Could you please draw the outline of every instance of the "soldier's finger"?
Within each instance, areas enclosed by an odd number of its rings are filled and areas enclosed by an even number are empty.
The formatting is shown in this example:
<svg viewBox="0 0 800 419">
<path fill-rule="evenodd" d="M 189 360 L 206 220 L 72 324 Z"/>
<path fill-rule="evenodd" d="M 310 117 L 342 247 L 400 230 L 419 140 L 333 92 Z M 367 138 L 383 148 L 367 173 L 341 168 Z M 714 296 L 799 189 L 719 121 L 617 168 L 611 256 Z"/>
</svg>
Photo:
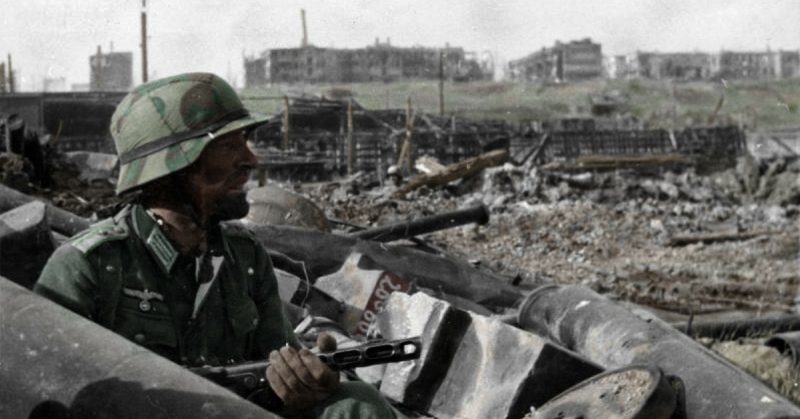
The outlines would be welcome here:
<svg viewBox="0 0 800 419">
<path fill-rule="evenodd" d="M 316 386 L 326 390 L 327 391 L 335 387 L 339 380 L 339 374 L 334 371 L 320 360 L 318 357 L 306 349 L 304 349 L 299 351 L 300 358 L 305 365 L 305 367 L 310 373 Z"/>
<path fill-rule="evenodd" d="M 270 353 L 270 368 L 274 369 L 290 392 L 301 394 L 309 391 L 307 387 L 296 375 L 280 351 L 274 351 Z"/>
<path fill-rule="evenodd" d="M 276 369 L 272 364 L 267 370 L 266 373 L 267 380 L 271 388 L 280 399 L 287 405 L 291 399 L 291 395 L 293 394 L 285 383 Z"/>
<path fill-rule="evenodd" d="M 309 389 L 313 389 L 318 386 L 313 374 L 307 367 L 297 350 L 291 347 L 283 347 L 280 351 L 280 355 L 286 362 L 288 366 L 296 377 Z M 307 348 L 300 351 L 308 352 Z"/>
</svg>

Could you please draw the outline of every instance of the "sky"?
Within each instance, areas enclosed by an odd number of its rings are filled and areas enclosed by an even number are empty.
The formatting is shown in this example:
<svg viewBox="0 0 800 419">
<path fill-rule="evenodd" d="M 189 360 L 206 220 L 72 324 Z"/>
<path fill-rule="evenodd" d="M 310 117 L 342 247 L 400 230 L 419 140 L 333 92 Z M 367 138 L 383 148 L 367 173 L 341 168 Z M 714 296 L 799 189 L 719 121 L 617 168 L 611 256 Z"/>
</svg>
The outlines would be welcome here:
<svg viewBox="0 0 800 419">
<path fill-rule="evenodd" d="M 637 50 L 669 52 L 674 51 L 765 50 L 800 50 L 800 0 L 450 0 L 375 1 L 371 0 L 147 0 L 149 75 L 151 79 L 189 71 L 212 71 L 238 85 L 243 85 L 243 57 L 272 48 L 299 47 L 302 37 L 300 9 L 305 9 L 310 43 L 319 47 L 356 48 L 373 44 L 376 38 L 397 46 L 459 46 L 468 51 L 491 53 L 499 65 L 560 41 L 588 38 L 601 43 L 604 55 L 628 54 Z M 41 90 L 44 78 L 65 78 L 66 86 L 89 81 L 89 58 L 100 44 L 103 51 L 134 52 L 134 83 L 141 82 L 140 27 L 141 0 L 1 0 L 5 12 L 0 15 L 0 61 L 11 55 L 21 91 Z"/>
</svg>

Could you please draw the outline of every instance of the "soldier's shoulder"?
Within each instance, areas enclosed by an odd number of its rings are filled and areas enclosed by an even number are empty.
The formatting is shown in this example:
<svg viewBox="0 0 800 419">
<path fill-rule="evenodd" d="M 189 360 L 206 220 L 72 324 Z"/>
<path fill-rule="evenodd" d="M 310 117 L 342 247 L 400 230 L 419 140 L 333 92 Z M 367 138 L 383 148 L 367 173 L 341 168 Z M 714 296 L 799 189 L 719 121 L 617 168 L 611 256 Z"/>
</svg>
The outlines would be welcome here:
<svg viewBox="0 0 800 419">
<path fill-rule="evenodd" d="M 101 221 L 93 225 L 89 228 L 70 239 L 67 243 L 78 250 L 83 254 L 87 254 L 98 248 L 105 243 L 114 242 L 128 238 L 130 233 L 127 224 L 124 219 L 114 218 L 110 218 Z"/>
<path fill-rule="evenodd" d="M 254 233 L 247 226 L 242 223 L 238 221 L 227 221 L 220 224 L 221 229 L 222 233 L 226 238 L 243 239 L 251 241 L 256 242 L 258 241 Z"/>
</svg>

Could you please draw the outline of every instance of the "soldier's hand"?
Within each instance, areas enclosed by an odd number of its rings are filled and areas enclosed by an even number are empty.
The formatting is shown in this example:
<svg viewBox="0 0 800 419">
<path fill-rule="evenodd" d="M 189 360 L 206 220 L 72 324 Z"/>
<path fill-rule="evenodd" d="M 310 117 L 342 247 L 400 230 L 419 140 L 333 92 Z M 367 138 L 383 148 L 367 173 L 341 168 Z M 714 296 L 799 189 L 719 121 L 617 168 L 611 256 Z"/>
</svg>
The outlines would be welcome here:
<svg viewBox="0 0 800 419">
<path fill-rule="evenodd" d="M 270 365 L 266 373 L 267 379 L 272 389 L 284 403 L 288 409 L 304 410 L 312 408 L 332 394 L 339 385 L 339 374 L 332 370 L 308 349 L 297 349 L 287 346 L 277 351 L 272 351 L 269 356 Z M 317 340 L 317 345 L 324 351 L 335 350 L 336 346 L 335 340 L 327 334 L 321 334 Z"/>
</svg>

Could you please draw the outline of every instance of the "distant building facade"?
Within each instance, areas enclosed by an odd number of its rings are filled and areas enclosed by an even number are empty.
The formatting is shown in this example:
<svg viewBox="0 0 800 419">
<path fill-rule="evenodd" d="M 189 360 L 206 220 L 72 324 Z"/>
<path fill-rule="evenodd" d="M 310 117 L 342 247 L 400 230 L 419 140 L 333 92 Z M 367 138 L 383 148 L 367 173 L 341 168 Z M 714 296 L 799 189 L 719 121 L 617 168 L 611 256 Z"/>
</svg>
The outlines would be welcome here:
<svg viewBox="0 0 800 419">
<path fill-rule="evenodd" d="M 98 48 L 98 53 L 89 57 L 90 71 L 90 91 L 128 91 L 132 87 L 133 81 L 133 54 L 130 52 L 117 52 L 101 53 Z"/>
<path fill-rule="evenodd" d="M 569 81 L 584 80 L 603 77 L 605 71 L 603 61 L 602 48 L 600 44 L 592 42 L 590 38 L 564 43 L 557 41 L 553 47 L 543 49 L 517 60 L 510 61 L 508 65 L 509 75 L 512 80 L 529 81 Z"/>
<path fill-rule="evenodd" d="M 389 81 L 405 79 L 421 79 L 434 80 L 439 78 L 441 54 L 442 70 L 445 79 L 454 81 L 491 80 L 494 75 L 492 63 L 458 47 L 447 47 L 443 49 L 423 47 L 397 47 L 376 41 L 375 45 L 357 49 L 339 49 L 310 46 L 295 48 L 272 49 L 264 53 L 260 58 L 245 58 L 246 86 L 252 87 L 268 83 L 327 83 L 350 82 Z"/>
<path fill-rule="evenodd" d="M 626 56 L 618 56 L 613 59 L 613 71 L 608 73 L 614 78 L 625 79 L 633 78 L 683 80 L 737 79 L 742 80 L 769 80 L 800 77 L 800 53 L 796 51 L 766 51 L 744 52 L 724 51 L 714 54 L 699 52 L 683 52 L 665 53 L 636 51 L 636 53 Z"/>
</svg>

